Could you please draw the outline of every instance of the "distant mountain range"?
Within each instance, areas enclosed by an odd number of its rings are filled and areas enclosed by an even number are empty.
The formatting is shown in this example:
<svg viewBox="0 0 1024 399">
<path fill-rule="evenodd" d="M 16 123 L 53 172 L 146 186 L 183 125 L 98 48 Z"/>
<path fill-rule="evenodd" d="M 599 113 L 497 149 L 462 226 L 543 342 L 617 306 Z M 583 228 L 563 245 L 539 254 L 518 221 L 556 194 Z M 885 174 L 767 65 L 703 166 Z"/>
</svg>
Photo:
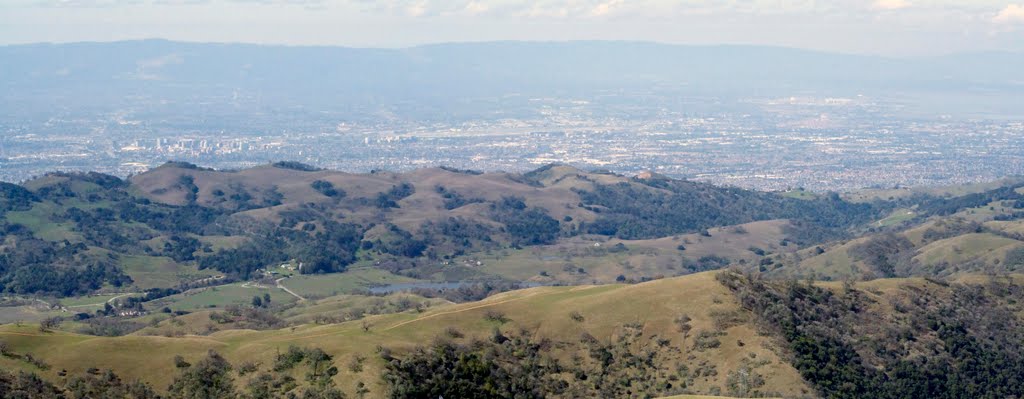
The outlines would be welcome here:
<svg viewBox="0 0 1024 399">
<path fill-rule="evenodd" d="M 32 101 L 70 106 L 126 103 L 151 100 L 173 103 L 255 101 L 264 106 L 328 107 L 355 112 L 362 106 L 414 106 L 435 107 L 461 102 L 488 109 L 488 104 L 470 100 L 566 96 L 674 97 L 689 96 L 739 97 L 808 94 L 828 96 L 856 95 L 899 96 L 915 93 L 935 95 L 952 93 L 1021 96 L 1024 86 L 1018 71 L 1024 70 L 1024 54 L 987 52 L 934 57 L 898 58 L 841 54 L 774 47 L 746 46 L 690 46 L 635 42 L 496 42 L 429 45 L 402 49 L 270 46 L 266 45 L 190 43 L 155 40 L 102 43 L 38 44 L 0 47 L 0 83 L 4 103 Z"/>
</svg>

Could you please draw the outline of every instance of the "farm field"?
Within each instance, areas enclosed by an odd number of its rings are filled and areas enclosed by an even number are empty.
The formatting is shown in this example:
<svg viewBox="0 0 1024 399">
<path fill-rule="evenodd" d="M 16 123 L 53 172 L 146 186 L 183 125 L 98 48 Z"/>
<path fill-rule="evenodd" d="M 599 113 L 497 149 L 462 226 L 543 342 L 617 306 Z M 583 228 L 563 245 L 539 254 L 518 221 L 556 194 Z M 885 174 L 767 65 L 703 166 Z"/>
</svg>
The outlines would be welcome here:
<svg viewBox="0 0 1024 399">
<path fill-rule="evenodd" d="M 892 226 L 911 220 L 917 216 L 917 213 L 910 209 L 898 209 L 894 211 L 889 216 L 877 222 L 877 226 L 882 227 L 887 227 Z"/>
<path fill-rule="evenodd" d="M 173 310 L 180 310 L 191 311 L 215 308 L 223 308 L 229 305 L 243 305 L 248 306 L 254 296 L 261 296 L 265 294 L 269 294 L 273 303 L 290 303 L 296 301 L 295 297 L 276 287 L 262 286 L 251 283 L 232 283 L 232 284 L 201 288 L 159 299 L 149 303 L 151 307 L 156 308 L 168 307 Z"/>
<path fill-rule="evenodd" d="M 221 274 L 213 270 L 198 270 L 191 266 L 180 265 L 167 257 L 126 255 L 121 257 L 121 264 L 127 274 L 131 277 L 138 288 L 143 289 L 173 286 L 180 282 L 213 277 Z"/>
</svg>

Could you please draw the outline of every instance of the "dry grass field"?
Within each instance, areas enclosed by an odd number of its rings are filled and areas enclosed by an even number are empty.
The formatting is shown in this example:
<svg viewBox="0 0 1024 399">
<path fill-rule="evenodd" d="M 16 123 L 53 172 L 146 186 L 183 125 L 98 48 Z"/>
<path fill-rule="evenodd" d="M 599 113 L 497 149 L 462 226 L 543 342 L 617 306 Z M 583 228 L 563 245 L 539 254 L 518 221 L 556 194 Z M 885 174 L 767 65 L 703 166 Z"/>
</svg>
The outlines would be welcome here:
<svg viewBox="0 0 1024 399">
<path fill-rule="evenodd" d="M 566 287 L 539 287 L 503 293 L 479 302 L 436 306 L 419 313 L 413 310 L 401 313 L 371 316 L 363 320 L 327 325 L 307 324 L 292 328 L 268 331 L 237 330 L 221 331 L 208 336 L 188 335 L 174 338 L 141 335 L 107 338 L 61 332 L 41 333 L 34 325 L 0 326 L 0 337 L 19 353 L 30 353 L 52 365 L 51 370 L 39 372 L 47 378 L 56 379 L 59 369 L 79 373 L 90 367 L 109 368 L 128 379 L 138 378 L 160 387 L 167 386 L 174 374 L 173 357 L 179 354 L 190 360 L 199 358 L 210 348 L 220 352 L 233 362 L 257 362 L 265 367 L 272 362 L 275 353 L 292 345 L 320 347 L 336 357 L 336 364 L 344 365 L 357 355 L 368 358 L 364 371 L 355 373 L 343 367 L 335 382 L 351 395 L 357 382 L 364 382 L 371 388 L 370 397 L 383 397 L 385 387 L 379 383 L 383 363 L 374 351 L 379 346 L 393 348 L 398 355 L 418 345 L 428 344 L 451 327 L 463 332 L 466 340 L 487 337 L 494 328 L 510 331 L 522 330 L 566 344 L 559 356 L 566 357 L 581 350 L 578 337 L 585 331 L 603 341 L 622 332 L 623 325 L 634 323 L 640 325 L 644 337 L 670 339 L 672 346 L 683 348 L 682 352 L 658 367 L 673 371 L 679 364 L 688 364 L 692 368 L 702 364 L 714 365 L 716 374 L 698 379 L 688 389 L 696 393 L 709 393 L 716 387 L 723 389 L 726 377 L 748 359 L 758 359 L 757 372 L 764 376 L 766 389 L 784 396 L 796 396 L 810 391 L 794 369 L 774 352 L 772 340 L 758 334 L 747 314 L 737 304 L 731 294 L 714 279 L 713 272 L 658 280 L 640 284 Z M 702 350 L 693 349 L 694 335 L 701 331 L 721 331 L 719 347 Z M 684 314 L 692 318 L 693 333 L 685 340 L 676 327 L 675 318 Z M 10 369 L 34 369 L 23 362 L 2 357 L 0 366 Z M 504 324 L 485 318 L 488 311 L 503 313 L 510 320 Z M 203 323 L 204 312 L 185 316 L 187 323 Z M 583 320 L 570 318 L 570 312 L 579 312 Z M 314 311 L 331 303 L 322 303 L 309 308 Z M 735 321 L 722 326 L 723 317 Z"/>
</svg>

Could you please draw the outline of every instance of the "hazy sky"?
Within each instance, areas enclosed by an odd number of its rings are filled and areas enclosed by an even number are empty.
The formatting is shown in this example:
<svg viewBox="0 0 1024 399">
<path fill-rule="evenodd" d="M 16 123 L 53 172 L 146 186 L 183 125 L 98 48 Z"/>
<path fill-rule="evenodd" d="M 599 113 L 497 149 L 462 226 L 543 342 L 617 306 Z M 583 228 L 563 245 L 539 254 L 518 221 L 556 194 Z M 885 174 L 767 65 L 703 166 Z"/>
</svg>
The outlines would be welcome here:
<svg viewBox="0 0 1024 399">
<path fill-rule="evenodd" d="M 303 0 L 0 0 L 0 43 L 96 41 L 148 38 L 200 41 L 335 45 L 363 47 L 402 47 L 426 43 L 501 40 L 567 40 L 590 39 L 635 40 L 693 44 L 766 44 L 847 52 L 898 55 L 931 54 L 994 49 L 1024 51 L 1024 0 L 743 0 L 721 1 L 672 0 Z"/>
</svg>

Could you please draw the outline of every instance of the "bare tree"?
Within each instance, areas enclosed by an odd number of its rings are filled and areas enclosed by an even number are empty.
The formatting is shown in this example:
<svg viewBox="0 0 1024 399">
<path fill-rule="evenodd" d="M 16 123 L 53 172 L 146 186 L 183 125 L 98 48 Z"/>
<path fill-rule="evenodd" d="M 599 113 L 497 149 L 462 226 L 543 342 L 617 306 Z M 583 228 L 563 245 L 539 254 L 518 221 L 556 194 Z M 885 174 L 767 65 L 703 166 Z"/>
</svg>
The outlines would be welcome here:
<svg viewBox="0 0 1024 399">
<path fill-rule="evenodd" d="M 59 327 L 62 321 L 61 317 L 51 317 L 44 319 L 40 322 L 39 330 L 42 332 L 49 332 Z"/>
</svg>

